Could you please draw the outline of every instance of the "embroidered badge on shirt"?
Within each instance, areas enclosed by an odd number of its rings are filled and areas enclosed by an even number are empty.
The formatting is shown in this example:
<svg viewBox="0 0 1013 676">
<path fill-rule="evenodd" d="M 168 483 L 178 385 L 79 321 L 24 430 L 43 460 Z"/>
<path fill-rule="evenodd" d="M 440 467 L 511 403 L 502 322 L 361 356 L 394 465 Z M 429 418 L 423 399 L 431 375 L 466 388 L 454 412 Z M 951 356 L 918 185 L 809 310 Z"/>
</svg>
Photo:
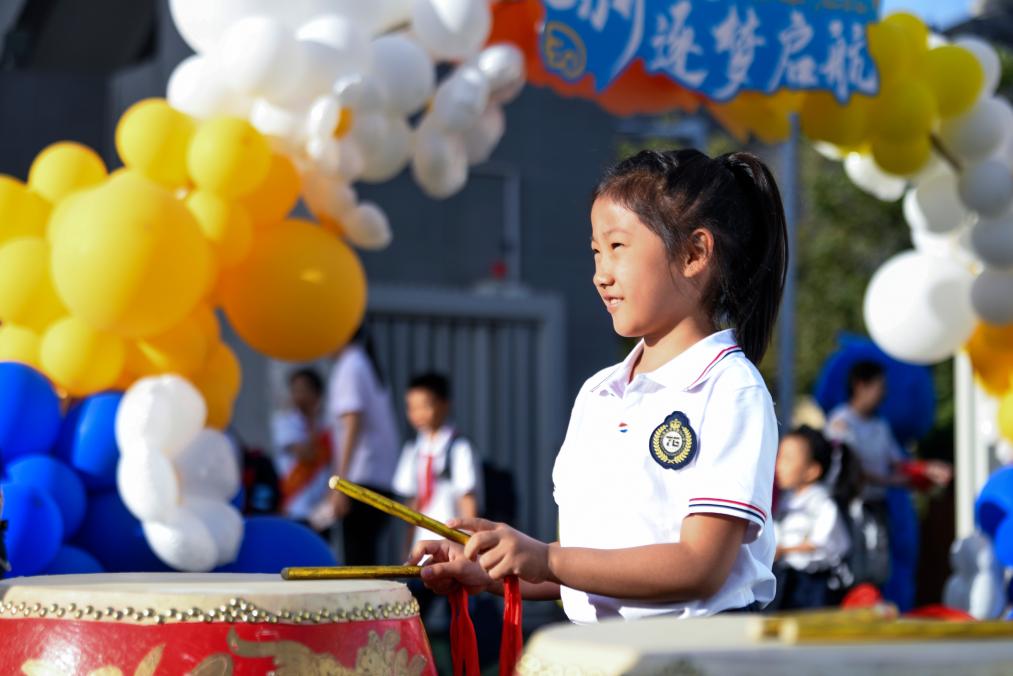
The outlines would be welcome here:
<svg viewBox="0 0 1013 676">
<path fill-rule="evenodd" d="M 667 469 L 677 470 L 682 468 L 692 461 L 697 451 L 697 440 L 696 435 L 689 423 L 687 416 L 683 412 L 675 411 L 665 418 L 663 422 L 652 432 L 649 443 L 649 449 L 654 460 L 663 467 Z"/>
</svg>

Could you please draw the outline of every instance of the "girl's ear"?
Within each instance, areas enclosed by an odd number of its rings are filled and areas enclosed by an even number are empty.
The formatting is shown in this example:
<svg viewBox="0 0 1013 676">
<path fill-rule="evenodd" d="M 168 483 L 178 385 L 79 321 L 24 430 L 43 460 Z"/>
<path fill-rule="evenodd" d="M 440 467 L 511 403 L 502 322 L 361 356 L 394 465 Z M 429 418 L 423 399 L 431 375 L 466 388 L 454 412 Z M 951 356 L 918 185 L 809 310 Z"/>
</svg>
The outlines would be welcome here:
<svg viewBox="0 0 1013 676">
<path fill-rule="evenodd" d="M 816 461 L 811 461 L 804 471 L 804 479 L 806 483 L 813 483 L 820 479 L 821 467 Z"/>
<path fill-rule="evenodd" d="M 714 250 L 714 236 L 707 228 L 696 228 L 687 239 L 682 258 L 682 274 L 688 278 L 698 277 L 706 271 L 713 256 Z"/>
</svg>

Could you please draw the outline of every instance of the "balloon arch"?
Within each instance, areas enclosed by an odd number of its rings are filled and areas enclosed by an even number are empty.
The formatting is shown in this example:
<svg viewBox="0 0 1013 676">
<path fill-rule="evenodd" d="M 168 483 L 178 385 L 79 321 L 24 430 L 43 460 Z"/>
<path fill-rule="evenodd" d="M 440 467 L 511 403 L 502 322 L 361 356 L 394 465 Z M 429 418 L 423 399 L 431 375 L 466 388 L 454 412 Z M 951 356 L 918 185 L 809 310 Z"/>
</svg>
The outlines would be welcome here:
<svg viewBox="0 0 1013 676">
<path fill-rule="evenodd" d="M 239 483 L 224 435 L 241 382 L 238 361 L 221 339 L 216 311 L 221 311 L 244 342 L 266 356 L 303 361 L 333 352 L 347 341 L 365 313 L 366 279 L 354 249 L 382 249 L 393 231 L 379 205 L 358 201 L 354 183 L 387 181 L 407 168 L 425 194 L 442 199 L 464 188 L 471 166 L 487 160 L 506 129 L 504 109 L 528 81 L 567 96 L 590 99 L 616 115 L 706 111 L 736 138 L 776 143 L 788 137 L 793 116 L 821 153 L 841 161 L 852 182 L 883 200 L 902 200 L 914 247 L 886 262 L 869 283 L 864 305 L 867 327 L 879 347 L 903 361 L 932 364 L 966 348 L 982 387 L 1001 400 L 999 430 L 1013 441 L 1013 108 L 997 92 L 1000 60 L 989 44 L 972 37 L 946 41 L 908 13 L 876 20 L 874 3 L 751 3 L 735 0 L 698 4 L 680 0 L 327 0 L 171 0 L 172 19 L 195 54 L 177 65 L 164 97 L 137 102 L 120 118 L 114 140 L 123 167 L 110 172 L 95 152 L 74 142 L 60 142 L 39 152 L 25 181 L 0 175 L 0 399 L 36 403 L 31 415 L 0 415 L 0 442 L 6 464 L 42 454 L 108 491 L 119 484 L 118 507 L 143 524 L 146 541 L 163 562 L 178 569 L 207 570 L 237 557 L 244 523 L 230 503 Z M 79 427 L 97 416 L 105 432 L 100 440 Z M 315 220 L 289 217 L 300 198 Z M 45 544 L 51 559 L 61 543 Z"/>
</svg>

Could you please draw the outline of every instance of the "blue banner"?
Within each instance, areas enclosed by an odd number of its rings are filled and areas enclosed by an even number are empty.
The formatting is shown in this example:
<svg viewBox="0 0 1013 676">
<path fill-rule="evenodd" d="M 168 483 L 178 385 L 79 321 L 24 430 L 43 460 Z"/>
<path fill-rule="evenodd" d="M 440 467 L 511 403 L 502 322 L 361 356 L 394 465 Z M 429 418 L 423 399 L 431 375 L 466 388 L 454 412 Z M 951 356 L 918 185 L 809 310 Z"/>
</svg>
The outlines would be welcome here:
<svg viewBox="0 0 1013 676">
<path fill-rule="evenodd" d="M 571 82 L 591 73 L 597 90 L 602 91 L 639 57 L 649 72 L 665 74 L 677 83 L 719 101 L 727 101 L 742 91 L 771 93 L 780 89 L 827 90 L 843 103 L 855 92 L 874 95 L 878 90 L 878 76 L 867 47 L 867 26 L 878 19 L 878 0 L 544 0 L 546 15 L 540 45 L 541 55 L 548 70 Z"/>
</svg>

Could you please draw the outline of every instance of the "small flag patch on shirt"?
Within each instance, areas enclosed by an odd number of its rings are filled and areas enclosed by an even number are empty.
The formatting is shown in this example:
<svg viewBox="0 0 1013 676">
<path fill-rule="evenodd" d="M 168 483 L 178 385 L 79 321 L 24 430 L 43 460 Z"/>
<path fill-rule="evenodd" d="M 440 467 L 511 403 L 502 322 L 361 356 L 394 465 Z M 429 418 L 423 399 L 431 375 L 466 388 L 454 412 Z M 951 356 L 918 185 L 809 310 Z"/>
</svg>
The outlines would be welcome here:
<svg viewBox="0 0 1013 676">
<path fill-rule="evenodd" d="M 626 433 L 628 430 L 628 424 L 624 422 L 620 422 L 618 426 L 618 430 L 622 433 Z"/>
</svg>

